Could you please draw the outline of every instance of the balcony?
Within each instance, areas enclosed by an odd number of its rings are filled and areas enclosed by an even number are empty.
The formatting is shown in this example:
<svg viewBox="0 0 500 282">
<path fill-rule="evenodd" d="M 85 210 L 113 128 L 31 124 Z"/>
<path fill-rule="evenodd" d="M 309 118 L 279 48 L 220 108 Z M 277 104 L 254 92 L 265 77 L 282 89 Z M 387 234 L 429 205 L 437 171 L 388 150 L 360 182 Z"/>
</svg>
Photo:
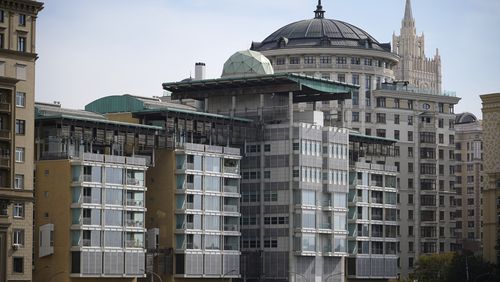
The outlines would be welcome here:
<svg viewBox="0 0 500 282">
<path fill-rule="evenodd" d="M 0 167 L 6 168 L 10 168 L 11 164 L 11 161 L 10 156 L 6 155 L 2 155 L 4 156 L 0 156 Z"/>
<path fill-rule="evenodd" d="M 82 239 L 82 246 L 89 246 L 93 245 L 91 243 L 91 239 Z"/>
<path fill-rule="evenodd" d="M 126 201 L 127 206 L 136 207 L 144 207 L 144 201 L 141 199 L 136 199 L 128 198 Z"/>
<path fill-rule="evenodd" d="M 332 229 L 332 224 L 328 222 L 324 222 L 319 224 L 319 229 Z"/>
<path fill-rule="evenodd" d="M 230 193 L 239 193 L 238 190 L 238 186 L 226 185 L 224 185 L 223 188 L 223 192 Z"/>
<path fill-rule="evenodd" d="M 11 104 L 9 103 L 4 102 L 0 102 L 0 112 L 11 112 Z"/>
<path fill-rule="evenodd" d="M 144 246 L 143 241 L 139 240 L 126 240 L 126 247 L 129 248 L 143 248 Z"/>
<path fill-rule="evenodd" d="M 238 212 L 238 206 L 236 205 L 224 205 L 224 209 L 223 210 L 227 212 Z"/>
<path fill-rule="evenodd" d="M 224 231 L 230 231 L 237 232 L 239 231 L 239 227 L 238 224 L 224 224 Z"/>
<path fill-rule="evenodd" d="M 10 140 L 11 138 L 11 130 L 5 129 L 0 129 L 0 138 L 5 139 L 6 139 Z"/>
<path fill-rule="evenodd" d="M 126 184 L 128 185 L 135 186 L 144 186 L 144 180 L 131 178 L 127 178 Z"/>
<path fill-rule="evenodd" d="M 83 203 L 92 203 L 92 197 L 90 196 L 84 196 L 82 197 Z"/>
<path fill-rule="evenodd" d="M 85 225 L 91 225 L 91 218 L 87 217 L 83 217 L 81 221 L 82 224 Z"/>
<path fill-rule="evenodd" d="M 239 173 L 239 168 L 237 167 L 224 167 L 224 173 L 240 174 Z"/>
<path fill-rule="evenodd" d="M 126 226 L 129 227 L 142 227 L 144 226 L 144 222 L 143 220 L 139 220 L 127 219 L 126 222 Z"/>
</svg>

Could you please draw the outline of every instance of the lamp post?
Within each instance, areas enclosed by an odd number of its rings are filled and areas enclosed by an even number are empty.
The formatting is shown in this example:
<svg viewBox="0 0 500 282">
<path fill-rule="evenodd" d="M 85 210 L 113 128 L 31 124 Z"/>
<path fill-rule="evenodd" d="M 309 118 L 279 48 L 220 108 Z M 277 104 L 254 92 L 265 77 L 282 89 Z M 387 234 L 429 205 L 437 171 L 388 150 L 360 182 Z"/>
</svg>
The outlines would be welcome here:
<svg viewBox="0 0 500 282">
<path fill-rule="evenodd" d="M 291 271 L 288 271 L 288 273 L 289 273 L 301 276 L 305 281 L 306 282 L 308 282 L 308 279 L 303 275 L 299 273 Z"/>
<path fill-rule="evenodd" d="M 344 275 L 342 274 L 344 273 L 333 273 L 331 274 L 326 277 L 325 277 L 324 281 L 327 282 L 329 281 L 327 280 L 331 277 Z"/>
<path fill-rule="evenodd" d="M 233 272 L 237 272 L 237 270 L 233 269 L 225 273 L 221 276 L 221 282 L 224 282 L 224 277 L 229 274 Z M 230 281 L 232 281 L 232 278 L 230 278 Z"/>
<path fill-rule="evenodd" d="M 152 271 L 148 272 L 147 271 L 143 269 L 139 269 L 140 271 L 144 271 L 147 275 L 148 273 L 151 274 L 151 282 L 155 281 L 154 280 L 154 277 L 152 276 L 156 276 L 160 281 L 161 282 L 163 282 L 161 276 L 158 274 Z"/>
</svg>

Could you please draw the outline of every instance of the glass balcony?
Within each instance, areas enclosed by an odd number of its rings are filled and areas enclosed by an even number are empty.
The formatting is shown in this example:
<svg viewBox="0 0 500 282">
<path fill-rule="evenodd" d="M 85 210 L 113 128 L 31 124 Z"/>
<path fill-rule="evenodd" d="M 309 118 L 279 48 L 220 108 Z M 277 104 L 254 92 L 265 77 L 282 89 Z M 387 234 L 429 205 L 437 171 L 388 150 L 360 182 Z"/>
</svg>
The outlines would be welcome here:
<svg viewBox="0 0 500 282">
<path fill-rule="evenodd" d="M 144 246 L 143 241 L 139 240 L 126 240 L 126 247 L 131 248 L 143 248 Z"/>
<path fill-rule="evenodd" d="M 238 206 L 236 205 L 224 205 L 224 211 L 231 212 L 238 212 Z"/>
<path fill-rule="evenodd" d="M 237 224 L 224 224 L 224 231 L 235 231 L 235 232 L 239 231 L 239 225 Z"/>
</svg>

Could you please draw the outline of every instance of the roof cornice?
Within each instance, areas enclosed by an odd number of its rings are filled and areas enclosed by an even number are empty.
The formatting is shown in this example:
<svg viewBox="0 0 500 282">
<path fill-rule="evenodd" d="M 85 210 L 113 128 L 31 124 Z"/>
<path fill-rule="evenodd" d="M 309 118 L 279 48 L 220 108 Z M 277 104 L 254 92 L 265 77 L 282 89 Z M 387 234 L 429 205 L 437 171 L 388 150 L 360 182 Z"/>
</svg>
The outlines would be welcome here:
<svg viewBox="0 0 500 282">
<path fill-rule="evenodd" d="M 8 10 L 26 13 L 35 16 L 43 9 L 43 3 L 41 2 L 29 0 L 0 0 L 0 8 L 2 8 Z"/>
</svg>

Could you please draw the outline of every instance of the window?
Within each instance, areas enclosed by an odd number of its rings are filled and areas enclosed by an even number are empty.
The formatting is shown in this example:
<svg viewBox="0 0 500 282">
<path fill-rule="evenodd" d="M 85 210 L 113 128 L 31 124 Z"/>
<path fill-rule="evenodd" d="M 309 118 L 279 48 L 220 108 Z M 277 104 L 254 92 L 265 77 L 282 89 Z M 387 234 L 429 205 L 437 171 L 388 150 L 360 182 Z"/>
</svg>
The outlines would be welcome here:
<svg viewBox="0 0 500 282">
<path fill-rule="evenodd" d="M 361 65 L 360 64 L 361 61 L 359 57 L 352 57 L 351 60 L 351 64 L 357 65 Z"/>
<path fill-rule="evenodd" d="M 413 204 L 413 194 L 408 194 L 408 204 Z"/>
<path fill-rule="evenodd" d="M 408 141 L 413 141 L 413 132 L 412 131 L 408 131 Z"/>
<path fill-rule="evenodd" d="M 346 79 L 345 74 L 338 74 L 337 79 L 340 83 L 341 82 L 345 83 Z"/>
<path fill-rule="evenodd" d="M 366 113 L 365 116 L 365 122 L 370 123 L 371 121 L 371 113 Z"/>
<path fill-rule="evenodd" d="M 14 229 L 12 235 L 13 245 L 19 246 L 23 246 L 24 244 L 24 230 L 18 229 Z"/>
<path fill-rule="evenodd" d="M 25 133 L 25 120 L 22 120 L 16 119 L 15 130 L 17 135 L 24 135 Z"/>
<path fill-rule="evenodd" d="M 5 14 L 4 10 L 0 10 L 0 22 L 3 23 L 4 21 Z"/>
<path fill-rule="evenodd" d="M 386 114 L 384 113 L 378 113 L 376 114 L 377 122 L 378 123 L 380 123 L 385 124 L 386 122 Z"/>
<path fill-rule="evenodd" d="M 359 74 L 352 74 L 352 84 L 357 85 L 359 85 Z"/>
<path fill-rule="evenodd" d="M 304 59 L 304 64 L 315 64 L 315 57 L 311 56 L 305 56 Z"/>
<path fill-rule="evenodd" d="M 271 172 L 269 171 L 264 171 L 264 178 L 266 179 L 270 179 L 271 177 Z"/>
<path fill-rule="evenodd" d="M 442 144 L 444 143 L 444 135 L 443 134 L 439 134 L 439 143 Z"/>
<path fill-rule="evenodd" d="M 26 15 L 24 14 L 19 14 L 18 20 L 20 21 L 18 22 L 20 26 L 25 26 L 26 24 Z"/>
<path fill-rule="evenodd" d="M 352 105 L 355 106 L 359 105 L 359 91 L 353 91 L 352 100 Z"/>
<path fill-rule="evenodd" d="M 413 173 L 414 171 L 414 164 L 412 163 L 408 163 L 408 171 L 409 173 Z"/>
<path fill-rule="evenodd" d="M 290 57 L 289 62 L 289 64 L 300 64 L 300 58 L 298 57 Z"/>
<path fill-rule="evenodd" d="M 408 100 L 408 109 L 413 109 L 414 105 L 414 104 L 413 100 Z"/>
<path fill-rule="evenodd" d="M 414 180 L 412 179 L 408 179 L 408 189 L 413 189 L 414 185 L 413 187 Z"/>
<path fill-rule="evenodd" d="M 4 47 L 4 34 L 2 33 L 0 33 L 0 48 L 3 49 Z"/>
<path fill-rule="evenodd" d="M 408 157 L 414 158 L 413 157 L 414 154 L 413 153 L 413 147 L 408 147 Z"/>
<path fill-rule="evenodd" d="M 26 93 L 22 92 L 16 92 L 16 106 L 19 107 L 25 107 L 26 99 Z"/>
<path fill-rule="evenodd" d="M 400 99 L 395 98 L 394 101 L 394 108 L 400 108 Z"/>
<path fill-rule="evenodd" d="M 399 146 L 395 146 L 394 149 L 394 155 L 396 156 L 400 156 L 400 147 Z"/>
<path fill-rule="evenodd" d="M 23 257 L 14 257 L 13 260 L 13 272 L 16 273 L 22 273 L 24 272 L 23 267 L 24 269 L 24 261 Z"/>
<path fill-rule="evenodd" d="M 373 62 L 373 60 L 368 58 L 365 58 L 364 60 L 364 64 L 370 66 L 372 66 Z"/>
<path fill-rule="evenodd" d="M 438 103 L 438 109 L 439 113 L 444 113 L 444 104 L 442 103 Z"/>
<path fill-rule="evenodd" d="M 400 131 L 398 130 L 394 130 L 394 139 L 399 140 L 400 138 Z"/>
<path fill-rule="evenodd" d="M 20 174 L 16 174 L 15 176 L 14 187 L 16 189 L 24 189 L 24 175 Z"/>
<path fill-rule="evenodd" d="M 270 152 L 271 150 L 271 145 L 269 144 L 265 144 L 264 147 L 264 152 Z"/>
<path fill-rule="evenodd" d="M 14 203 L 13 206 L 13 217 L 16 218 L 24 218 L 24 204 L 22 203 Z"/>
<path fill-rule="evenodd" d="M 359 122 L 359 112 L 352 112 L 352 121 L 355 122 Z"/>
<path fill-rule="evenodd" d="M 26 37 L 24 37 L 18 36 L 18 38 L 17 51 L 22 52 L 26 52 Z"/>
<path fill-rule="evenodd" d="M 284 65 L 285 63 L 285 58 L 281 57 L 279 58 L 277 58 L 276 61 L 276 65 Z"/>
<path fill-rule="evenodd" d="M 413 125 L 413 116 L 408 116 L 408 125 Z"/>
<path fill-rule="evenodd" d="M 320 64 L 331 64 L 332 62 L 332 60 L 331 56 L 320 56 Z"/>
<path fill-rule="evenodd" d="M 345 57 L 337 57 L 336 60 L 337 64 L 347 64 L 347 58 Z"/>
<path fill-rule="evenodd" d="M 394 116 L 394 124 L 400 124 L 400 115 L 396 114 Z"/>
<path fill-rule="evenodd" d="M 377 98 L 377 107 L 386 107 L 386 98 L 384 97 L 381 97 Z"/>
<path fill-rule="evenodd" d="M 17 162 L 24 162 L 25 160 L 25 148 L 21 147 L 16 147 L 16 151 L 15 160 Z"/>
<path fill-rule="evenodd" d="M 438 120 L 438 127 L 440 128 L 444 128 L 444 119 L 440 118 Z"/>
<path fill-rule="evenodd" d="M 376 131 L 377 137 L 384 137 L 385 139 L 386 135 L 386 130 L 384 129 L 377 129 Z"/>
</svg>

